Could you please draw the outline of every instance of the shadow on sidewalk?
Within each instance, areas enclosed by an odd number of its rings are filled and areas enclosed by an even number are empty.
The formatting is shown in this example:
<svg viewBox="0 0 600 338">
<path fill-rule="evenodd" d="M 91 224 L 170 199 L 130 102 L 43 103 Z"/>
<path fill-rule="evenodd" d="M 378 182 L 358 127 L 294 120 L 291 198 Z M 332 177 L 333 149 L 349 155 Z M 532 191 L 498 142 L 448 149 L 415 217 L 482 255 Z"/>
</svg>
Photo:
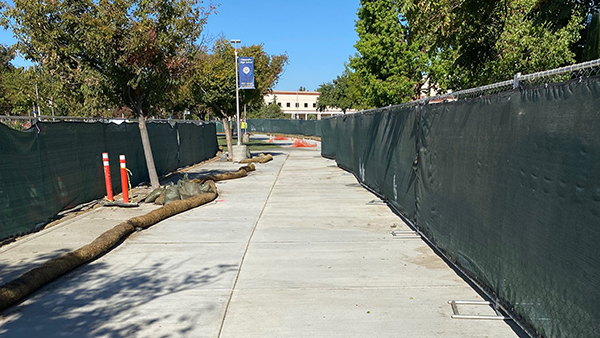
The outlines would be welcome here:
<svg viewBox="0 0 600 338">
<path fill-rule="evenodd" d="M 190 298 L 182 297 L 181 293 L 208 286 L 220 280 L 224 274 L 237 271 L 237 265 L 221 264 L 182 273 L 179 268 L 189 262 L 184 261 L 171 264 L 161 262 L 148 267 L 125 266 L 120 269 L 101 262 L 81 267 L 41 289 L 28 300 L 0 314 L 0 337 L 123 337 L 148 336 L 148 331 L 142 334 L 141 330 L 160 327 L 161 323 L 174 329 L 172 334 L 177 336 L 193 330 L 195 326 L 208 311 L 215 311 L 215 305 L 201 305 Z M 152 304 L 152 302 L 165 297 L 173 297 L 172 301 Z M 170 307 L 177 310 L 170 313 Z M 181 307 L 186 308 L 182 315 Z M 171 305 L 165 309 L 165 303 Z"/>
<path fill-rule="evenodd" d="M 30 270 L 41 265 L 46 262 L 52 259 L 57 258 L 70 251 L 67 249 L 54 250 L 54 251 L 41 254 L 37 255 L 33 260 L 27 260 L 27 262 L 21 263 L 23 262 L 9 263 L 0 261 L 0 285 L 7 283 L 17 278 L 21 275 Z"/>
</svg>

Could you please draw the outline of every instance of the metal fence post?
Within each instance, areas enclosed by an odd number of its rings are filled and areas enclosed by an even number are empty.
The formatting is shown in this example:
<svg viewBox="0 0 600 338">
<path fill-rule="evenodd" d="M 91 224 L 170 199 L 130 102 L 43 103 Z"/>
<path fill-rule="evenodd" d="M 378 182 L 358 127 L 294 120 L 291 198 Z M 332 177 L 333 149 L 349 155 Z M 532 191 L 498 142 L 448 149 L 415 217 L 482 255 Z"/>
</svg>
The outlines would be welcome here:
<svg viewBox="0 0 600 338">
<path fill-rule="evenodd" d="M 521 77 L 521 73 L 520 72 L 518 73 L 514 76 L 513 88 L 515 89 L 519 88 L 519 78 Z"/>
</svg>

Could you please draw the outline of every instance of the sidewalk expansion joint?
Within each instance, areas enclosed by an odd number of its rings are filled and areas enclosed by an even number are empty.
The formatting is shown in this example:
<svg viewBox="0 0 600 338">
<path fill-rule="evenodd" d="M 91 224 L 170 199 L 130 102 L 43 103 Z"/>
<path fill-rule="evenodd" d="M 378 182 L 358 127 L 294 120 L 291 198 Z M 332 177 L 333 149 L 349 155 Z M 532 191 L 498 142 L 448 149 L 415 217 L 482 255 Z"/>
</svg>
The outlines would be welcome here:
<svg viewBox="0 0 600 338">
<path fill-rule="evenodd" d="M 177 241 L 165 242 L 145 242 L 137 241 L 134 239 L 129 241 L 129 244 L 134 245 L 195 245 L 199 244 L 208 245 L 214 244 L 212 245 L 227 244 L 232 244 L 247 243 L 244 241 L 197 241 L 181 242 Z"/>
<path fill-rule="evenodd" d="M 249 248 L 251 242 L 257 227 L 262 217 L 268 203 L 272 195 L 274 189 L 280 176 L 284 166 L 290 155 L 289 152 L 283 161 L 275 179 L 259 215 L 254 224 L 251 233 L 247 242 L 246 247 L 239 266 L 232 289 L 227 302 L 221 323 L 218 334 L 217 338 L 221 337 L 223 331 L 224 325 L 227 315 L 233 296 L 234 292 L 236 288 L 244 261 L 248 252 Z"/>
</svg>

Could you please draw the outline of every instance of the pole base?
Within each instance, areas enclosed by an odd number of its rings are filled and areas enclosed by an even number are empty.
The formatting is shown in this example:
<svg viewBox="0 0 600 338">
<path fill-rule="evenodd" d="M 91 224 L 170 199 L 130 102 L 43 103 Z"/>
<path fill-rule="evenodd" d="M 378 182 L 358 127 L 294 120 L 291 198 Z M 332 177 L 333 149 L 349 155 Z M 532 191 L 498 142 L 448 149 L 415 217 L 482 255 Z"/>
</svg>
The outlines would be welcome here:
<svg viewBox="0 0 600 338">
<path fill-rule="evenodd" d="M 245 145 L 233 145 L 232 148 L 232 154 L 233 162 L 238 162 L 244 159 L 248 158 L 247 155 L 247 146 Z"/>
</svg>

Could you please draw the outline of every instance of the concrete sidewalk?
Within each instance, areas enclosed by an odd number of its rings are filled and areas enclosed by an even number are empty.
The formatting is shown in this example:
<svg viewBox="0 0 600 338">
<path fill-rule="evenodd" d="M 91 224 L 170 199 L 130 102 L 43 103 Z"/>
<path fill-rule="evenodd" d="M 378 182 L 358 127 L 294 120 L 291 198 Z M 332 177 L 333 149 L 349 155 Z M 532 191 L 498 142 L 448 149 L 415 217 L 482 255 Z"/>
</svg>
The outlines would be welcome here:
<svg viewBox="0 0 600 338">
<path fill-rule="evenodd" d="M 386 205 L 366 204 L 376 197 L 360 186 L 352 175 L 336 167 L 335 162 L 321 157 L 319 148 L 296 149 L 284 148 L 277 151 L 274 161 L 261 165 L 249 177 L 218 183 L 220 195 L 215 202 L 173 217 L 134 235 L 110 253 L 48 285 L 21 304 L 0 314 L 0 337 L 13 337 L 283 337 L 526 337 L 503 321 L 451 320 L 452 310 L 448 300 L 481 300 L 480 296 L 419 239 L 393 240 L 390 231 L 409 229 Z M 103 231 L 132 216 L 126 213 L 144 213 L 155 206 L 147 206 L 142 209 L 102 209 L 78 217 L 61 226 L 44 231 L 0 249 L 0 279 L 5 282 L 47 258 L 83 245 Z M 236 170 L 240 165 L 215 162 L 194 170 Z M 460 308 L 470 314 L 494 314 L 489 307 Z"/>
</svg>

